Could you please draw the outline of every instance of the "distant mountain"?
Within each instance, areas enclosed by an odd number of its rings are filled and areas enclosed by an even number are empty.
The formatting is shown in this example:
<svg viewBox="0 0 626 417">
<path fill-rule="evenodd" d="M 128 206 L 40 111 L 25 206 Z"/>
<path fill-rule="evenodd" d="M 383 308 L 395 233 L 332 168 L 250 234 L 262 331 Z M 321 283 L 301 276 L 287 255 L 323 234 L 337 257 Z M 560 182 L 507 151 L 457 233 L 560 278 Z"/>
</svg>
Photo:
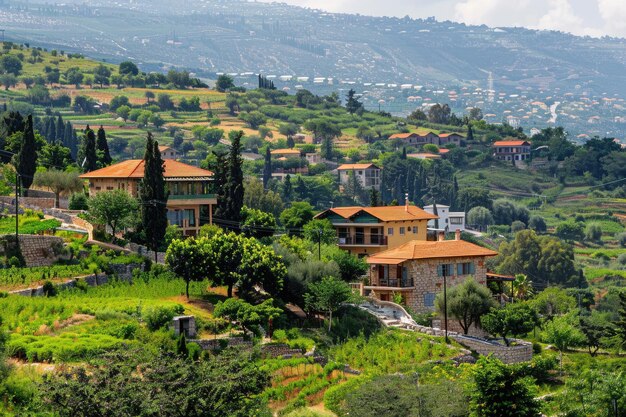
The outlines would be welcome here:
<svg viewBox="0 0 626 417">
<path fill-rule="evenodd" d="M 493 89 L 500 94 L 519 95 L 544 102 L 549 106 L 555 101 L 566 102 L 565 94 L 597 100 L 626 96 L 626 39 L 578 37 L 558 32 L 529 30 L 521 28 L 492 28 L 431 20 L 369 17 L 345 14 L 334 14 L 275 3 L 271 4 L 230 0 L 177 0 L 175 8 L 170 0 L 68 0 L 62 5 L 47 5 L 45 0 L 23 2 L 0 3 L 0 19 L 9 39 L 68 50 L 75 50 L 112 61 L 131 59 L 141 64 L 143 70 L 157 70 L 172 66 L 189 68 L 200 76 L 211 77 L 220 72 L 241 74 L 250 73 L 293 77 L 292 84 L 310 84 L 312 89 L 327 90 L 330 77 L 335 87 L 340 80 L 360 85 L 360 91 L 377 84 L 395 90 L 371 98 L 372 107 L 380 98 L 386 102 L 403 95 L 400 87 L 414 91 L 416 85 L 432 91 L 468 88 Z M 458 108 L 474 103 L 459 98 Z"/>
</svg>

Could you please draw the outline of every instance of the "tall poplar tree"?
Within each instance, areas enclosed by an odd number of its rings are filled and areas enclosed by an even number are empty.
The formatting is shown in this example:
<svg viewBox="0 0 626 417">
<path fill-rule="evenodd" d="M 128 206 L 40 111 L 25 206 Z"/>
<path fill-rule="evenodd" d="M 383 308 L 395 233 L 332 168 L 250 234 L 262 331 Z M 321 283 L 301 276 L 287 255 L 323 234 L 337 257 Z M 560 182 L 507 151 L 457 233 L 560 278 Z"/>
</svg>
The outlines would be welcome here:
<svg viewBox="0 0 626 417">
<path fill-rule="evenodd" d="M 144 176 L 142 181 L 139 195 L 141 202 L 141 217 L 142 225 L 146 238 L 146 242 L 155 254 L 155 263 L 157 260 L 157 254 L 159 247 L 165 236 L 168 222 L 167 217 L 167 206 L 168 193 L 165 188 L 164 169 L 164 162 L 158 147 L 158 142 L 154 141 L 150 132 L 148 135 L 144 157 Z"/>
<path fill-rule="evenodd" d="M 84 142 L 84 148 L 83 152 L 85 160 L 84 167 L 83 167 L 86 172 L 95 171 L 98 167 L 97 161 L 96 142 L 96 138 L 94 133 L 92 129 L 91 130 L 88 125 L 85 131 Z"/>
<path fill-rule="evenodd" d="M 19 151 L 16 157 L 17 161 L 16 169 L 21 179 L 21 184 L 27 192 L 31 185 L 32 185 L 37 164 L 36 163 L 37 157 L 32 115 L 29 115 L 25 123 L 23 140 Z"/>
<path fill-rule="evenodd" d="M 53 117 L 51 117 L 47 119 L 45 137 L 48 143 L 53 143 L 56 139 L 56 125 L 55 121 Z"/>
<path fill-rule="evenodd" d="M 269 146 L 266 149 L 266 150 L 263 173 L 263 183 L 264 189 L 267 189 L 270 180 L 272 176 L 272 175 L 271 152 Z"/>
<path fill-rule="evenodd" d="M 103 166 L 109 166 L 112 162 L 112 158 L 109 149 L 105 131 L 101 125 L 97 133 L 97 151 L 101 152 L 101 157 L 100 161 Z"/>
</svg>

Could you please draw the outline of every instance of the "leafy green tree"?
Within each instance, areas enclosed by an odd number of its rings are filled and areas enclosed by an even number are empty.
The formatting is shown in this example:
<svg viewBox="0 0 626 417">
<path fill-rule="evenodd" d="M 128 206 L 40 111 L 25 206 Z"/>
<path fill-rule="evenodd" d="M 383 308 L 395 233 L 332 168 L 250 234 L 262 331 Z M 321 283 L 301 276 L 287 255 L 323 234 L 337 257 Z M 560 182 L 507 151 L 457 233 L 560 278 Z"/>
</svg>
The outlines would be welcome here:
<svg viewBox="0 0 626 417">
<path fill-rule="evenodd" d="M 214 316 L 224 318 L 241 326 L 245 333 L 248 331 L 257 334 L 257 327 L 280 316 L 282 312 L 281 308 L 274 307 L 272 299 L 269 299 L 258 305 L 252 305 L 240 299 L 232 298 L 228 299 L 217 303 L 213 312 Z"/>
<path fill-rule="evenodd" d="M 475 384 L 475 388 L 472 392 L 470 405 L 471 417 L 498 417 L 512 415 L 516 417 L 537 417 L 540 413 L 540 403 L 535 397 L 535 391 L 532 379 L 528 377 L 523 377 L 515 367 L 506 365 L 492 357 L 480 357 L 472 371 Z"/>
<path fill-rule="evenodd" d="M 71 150 L 58 143 L 53 144 L 47 144 L 42 147 L 39 152 L 38 155 L 39 164 L 45 167 L 53 167 L 59 169 L 64 169 L 73 163 L 71 155 Z"/>
<path fill-rule="evenodd" d="M 532 281 L 526 275 L 522 274 L 517 274 L 512 284 L 513 288 L 513 296 L 518 299 L 524 300 L 533 295 L 534 291 Z"/>
<path fill-rule="evenodd" d="M 170 110 L 174 110 L 175 106 L 174 103 L 169 95 L 164 93 L 162 93 L 157 95 L 157 103 L 160 109 L 164 111 Z"/>
<path fill-rule="evenodd" d="M 438 103 L 430 107 L 428 114 L 428 118 L 431 123 L 442 124 L 449 124 L 451 116 L 451 110 L 448 104 L 441 105 Z"/>
<path fill-rule="evenodd" d="M 619 338 L 621 342 L 621 347 L 626 347 L 626 291 L 622 291 L 618 295 L 619 301 L 618 317 L 614 324 L 615 326 L 614 332 Z"/>
<path fill-rule="evenodd" d="M 334 277 L 325 277 L 319 282 L 309 284 L 307 293 L 305 296 L 305 302 L 307 309 L 321 311 L 328 314 L 328 332 L 330 332 L 332 327 L 332 319 L 333 313 L 337 311 L 342 304 L 349 302 L 353 298 L 353 294 L 349 284 Z"/>
<path fill-rule="evenodd" d="M 210 278 L 210 272 L 215 269 L 215 260 L 208 256 L 211 252 L 211 244 L 208 238 L 204 237 L 198 238 L 191 238 L 183 240 L 173 240 L 169 246 L 166 252 L 165 262 L 173 273 L 180 277 L 185 281 L 186 287 L 185 294 L 189 300 L 189 286 L 190 282 L 200 282 L 206 279 Z"/>
<path fill-rule="evenodd" d="M 106 133 L 102 125 L 97 132 L 97 142 L 96 146 L 97 148 L 97 152 L 100 156 L 99 161 L 101 166 L 109 166 L 112 162 L 112 158 L 110 154 L 108 143 L 106 136 Z"/>
<path fill-rule="evenodd" d="M 592 357 L 596 355 L 599 349 L 605 345 L 605 340 L 607 335 L 611 334 L 611 326 L 606 315 L 597 311 L 593 311 L 589 316 L 579 317 L 579 328 L 584 337 L 584 344 L 587 346 L 589 353 Z"/>
<path fill-rule="evenodd" d="M 509 336 L 522 336 L 533 330 L 538 323 L 538 318 L 536 312 L 526 303 L 507 304 L 504 308 L 492 308 L 490 312 L 481 318 L 481 322 L 482 326 L 488 333 L 502 337 L 508 347 L 510 344 Z"/>
<path fill-rule="evenodd" d="M 584 239 L 585 235 L 584 228 L 584 224 L 570 220 L 565 222 L 561 222 L 556 228 L 555 234 L 560 238 L 569 241 L 580 241 Z"/>
<path fill-rule="evenodd" d="M 494 220 L 492 214 L 486 207 L 477 206 L 470 209 L 467 215 L 467 224 L 474 226 L 478 226 L 480 230 L 486 230 L 486 227 L 493 224 Z"/>
<path fill-rule="evenodd" d="M 127 105 L 121 105 L 115 110 L 116 114 L 120 117 L 125 121 L 127 120 L 131 111 L 131 108 Z"/>
<path fill-rule="evenodd" d="M 331 244 L 336 243 L 336 239 L 337 237 L 336 232 L 332 224 L 329 220 L 325 219 L 319 220 L 320 219 L 315 219 L 306 223 L 303 228 L 304 230 L 304 237 L 308 240 L 315 243 Z"/>
<path fill-rule="evenodd" d="M 255 178 L 245 178 L 244 185 L 245 190 L 244 195 L 244 205 L 250 208 L 259 210 L 263 212 L 270 213 L 277 219 L 283 209 L 284 205 L 283 201 L 278 193 L 272 190 L 265 190 L 261 181 Z"/>
<path fill-rule="evenodd" d="M 298 235 L 305 224 L 313 219 L 313 207 L 307 202 L 293 202 L 290 208 L 285 209 L 280 215 L 280 220 L 284 227 L 292 234 Z"/>
<path fill-rule="evenodd" d="M 94 82 L 100 85 L 101 89 L 105 85 L 109 85 L 110 82 L 111 70 L 103 64 L 99 64 L 94 70 Z"/>
<path fill-rule="evenodd" d="M 120 349 L 85 365 L 62 368 L 56 372 L 47 374 L 39 386 L 44 400 L 59 417 L 93 417 L 95 409 L 100 417 L 134 416 L 141 417 L 211 417 L 218 416 L 241 417 L 253 416 L 266 417 L 271 416 L 260 394 L 270 385 L 270 375 L 247 357 L 231 350 L 199 361 L 192 361 L 163 349 L 154 354 L 148 349 Z"/>
<path fill-rule="evenodd" d="M 408 375 L 385 375 L 376 377 L 353 390 L 347 393 L 343 402 L 342 411 L 340 415 L 366 417 L 420 417 L 424 416 L 433 417 L 464 417 L 468 415 L 468 406 L 466 397 L 461 383 L 444 379 L 428 384 L 420 384 L 417 377 Z"/>
<path fill-rule="evenodd" d="M 116 112 L 122 106 L 131 106 L 130 102 L 127 96 L 121 95 L 119 95 L 112 98 L 110 103 L 109 106 L 110 110 Z"/>
<path fill-rule="evenodd" d="M 349 283 L 361 281 L 363 277 L 369 270 L 369 266 L 363 258 L 353 255 L 346 251 L 340 249 L 334 244 L 326 248 L 332 248 L 330 255 L 326 249 L 323 254 L 323 259 L 336 263 L 339 268 L 339 277 L 344 281 Z"/>
<path fill-rule="evenodd" d="M 33 118 L 30 114 L 25 122 L 23 139 L 18 153 L 15 158 L 16 160 L 16 170 L 20 177 L 21 186 L 27 191 L 33 183 L 37 165 L 37 155 L 34 130 L 33 125 Z"/>
<path fill-rule="evenodd" d="M 228 75 L 225 74 L 219 75 L 215 85 L 217 91 L 222 92 L 226 92 L 226 91 L 231 89 L 235 86 L 234 83 L 233 78 Z"/>
<path fill-rule="evenodd" d="M 558 287 L 548 287 L 529 302 L 540 315 L 550 319 L 555 316 L 558 316 L 566 314 L 574 309 L 576 305 L 576 300 L 563 289 Z"/>
<path fill-rule="evenodd" d="M 545 221 L 543 217 L 535 215 L 530 217 L 528 224 L 528 228 L 533 230 L 538 233 L 545 233 L 547 230 L 547 226 Z"/>
<path fill-rule="evenodd" d="M 84 183 L 79 177 L 77 172 L 67 172 L 54 169 L 52 169 L 45 171 L 38 171 L 35 175 L 34 184 L 41 187 L 49 187 L 55 195 L 55 206 L 57 209 L 60 205 L 59 200 L 61 193 L 72 193 L 82 191 L 84 188 Z"/>
<path fill-rule="evenodd" d="M 88 200 L 88 217 L 93 223 L 108 226 L 111 230 L 111 234 L 115 242 L 116 236 L 116 232 L 121 228 L 133 226 L 136 222 L 136 214 L 138 207 L 137 200 L 124 190 L 120 190 L 105 191 L 99 192 Z"/>
<path fill-rule="evenodd" d="M 362 111 L 364 105 L 360 102 L 358 100 L 355 96 L 355 91 L 352 89 L 350 89 L 347 94 L 347 98 L 346 109 L 350 114 L 358 113 L 356 112 Z"/>
<path fill-rule="evenodd" d="M 155 263 L 157 256 L 157 252 L 165 236 L 168 224 L 167 215 L 167 205 L 168 193 L 166 187 L 164 176 L 164 162 L 159 151 L 158 142 L 154 141 L 151 134 L 148 134 L 144 156 L 144 174 L 139 193 L 139 198 L 141 202 L 141 227 L 146 237 L 146 241 L 148 245 L 155 253 Z"/>
<path fill-rule="evenodd" d="M 262 113 L 258 111 L 253 111 L 249 112 L 244 112 L 239 114 L 239 118 L 245 122 L 251 129 L 259 129 L 259 126 L 267 122 L 267 117 Z"/>
<path fill-rule="evenodd" d="M 491 291 L 486 287 L 477 283 L 473 278 L 469 278 L 447 290 L 447 305 L 448 315 L 452 317 L 458 321 L 464 332 L 467 335 L 472 325 L 480 325 L 480 321 L 481 317 L 489 312 L 491 308 L 495 307 L 495 302 L 492 297 Z M 444 305 L 443 293 L 439 293 L 436 299 L 436 308 L 439 313 L 443 314 L 445 310 Z"/>
<path fill-rule="evenodd" d="M 139 74 L 139 70 L 137 66 L 137 65 L 132 62 L 128 61 L 124 61 L 119 64 L 119 71 L 118 69 L 119 74 L 124 75 L 130 75 L 135 76 Z"/>
<path fill-rule="evenodd" d="M 567 417 L 585 417 L 589 416 L 608 417 L 620 416 L 626 414 L 626 379 L 623 372 L 608 372 L 595 369 L 588 369 L 564 380 L 566 386 L 555 399 L 560 415 Z"/>
<path fill-rule="evenodd" d="M 17 84 L 18 80 L 16 76 L 12 74 L 4 74 L 0 75 L 0 84 L 5 87 L 5 91 L 7 91 L 11 88 L 15 87 Z"/>
<path fill-rule="evenodd" d="M 65 74 L 65 78 L 67 83 L 70 84 L 74 84 L 77 90 L 80 88 L 80 84 L 83 82 L 84 76 L 84 75 L 79 68 L 75 67 L 68 69 Z"/>
<path fill-rule="evenodd" d="M 246 236 L 251 237 L 259 238 L 272 236 L 274 234 L 276 227 L 276 220 L 273 214 L 256 209 L 250 208 L 244 205 L 241 210 L 242 222 L 241 230 Z"/>
<path fill-rule="evenodd" d="M 602 229 L 600 225 L 596 223 L 593 223 L 588 225 L 585 232 L 585 239 L 589 241 L 596 242 L 601 242 L 602 234 Z"/>
<path fill-rule="evenodd" d="M 563 357 L 563 352 L 574 346 L 579 346 L 585 342 L 585 336 L 574 324 L 574 315 L 567 315 L 557 317 L 545 323 L 543 327 L 542 338 L 544 342 L 552 344 L 559 350 L 560 367 L 562 371 Z"/>
<path fill-rule="evenodd" d="M 20 59 L 15 55 L 5 54 L 0 59 L 0 68 L 2 73 L 9 74 L 16 76 L 20 75 L 22 68 L 22 63 Z"/>
</svg>

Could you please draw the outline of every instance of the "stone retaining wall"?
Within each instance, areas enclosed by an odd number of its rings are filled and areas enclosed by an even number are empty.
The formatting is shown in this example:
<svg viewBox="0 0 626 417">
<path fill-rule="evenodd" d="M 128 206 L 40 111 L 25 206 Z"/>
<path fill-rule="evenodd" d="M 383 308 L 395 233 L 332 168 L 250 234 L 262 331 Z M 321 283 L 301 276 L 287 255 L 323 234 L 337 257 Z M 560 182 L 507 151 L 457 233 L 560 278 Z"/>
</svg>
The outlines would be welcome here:
<svg viewBox="0 0 626 417">
<path fill-rule="evenodd" d="M 261 351 L 263 356 L 272 358 L 281 357 L 285 358 L 300 357 L 304 355 L 300 349 L 295 349 L 291 348 L 286 344 L 266 344 L 261 347 Z"/>
<path fill-rule="evenodd" d="M 513 346 L 508 346 L 495 343 L 490 343 L 477 339 L 460 336 L 455 336 L 454 339 L 459 343 L 476 352 L 481 355 L 486 356 L 490 354 L 507 364 L 511 364 L 515 363 L 524 362 L 532 360 L 533 354 L 532 344 L 528 342 L 520 340 L 511 340 L 516 344 Z"/>
<path fill-rule="evenodd" d="M 154 261 L 154 252 L 148 248 L 142 245 L 137 244 L 130 241 L 124 248 L 127 249 L 142 256 L 144 256 Z M 157 263 L 165 263 L 165 252 L 157 252 Z"/>
<path fill-rule="evenodd" d="M 26 235 L 20 235 L 19 238 L 21 252 L 27 267 L 50 266 L 54 264 L 60 258 L 64 244 L 63 238 L 52 236 Z"/>
<path fill-rule="evenodd" d="M 191 339 L 187 342 L 192 343 L 196 343 L 204 350 L 218 350 L 227 347 L 234 347 L 238 346 L 251 349 L 253 345 L 252 341 L 247 341 L 242 338 L 244 337 L 230 337 L 232 338 L 214 339 Z"/>
</svg>

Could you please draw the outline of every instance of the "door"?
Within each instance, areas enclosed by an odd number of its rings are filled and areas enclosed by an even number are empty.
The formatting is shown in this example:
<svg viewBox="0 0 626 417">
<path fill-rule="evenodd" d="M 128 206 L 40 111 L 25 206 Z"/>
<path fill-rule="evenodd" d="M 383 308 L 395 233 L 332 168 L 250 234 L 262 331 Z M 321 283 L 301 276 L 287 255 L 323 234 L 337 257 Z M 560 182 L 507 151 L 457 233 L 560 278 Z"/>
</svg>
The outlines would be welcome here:
<svg viewBox="0 0 626 417">
<path fill-rule="evenodd" d="M 364 228 L 360 227 L 357 227 L 355 231 L 355 243 L 358 245 L 360 245 L 364 244 Z"/>
</svg>

